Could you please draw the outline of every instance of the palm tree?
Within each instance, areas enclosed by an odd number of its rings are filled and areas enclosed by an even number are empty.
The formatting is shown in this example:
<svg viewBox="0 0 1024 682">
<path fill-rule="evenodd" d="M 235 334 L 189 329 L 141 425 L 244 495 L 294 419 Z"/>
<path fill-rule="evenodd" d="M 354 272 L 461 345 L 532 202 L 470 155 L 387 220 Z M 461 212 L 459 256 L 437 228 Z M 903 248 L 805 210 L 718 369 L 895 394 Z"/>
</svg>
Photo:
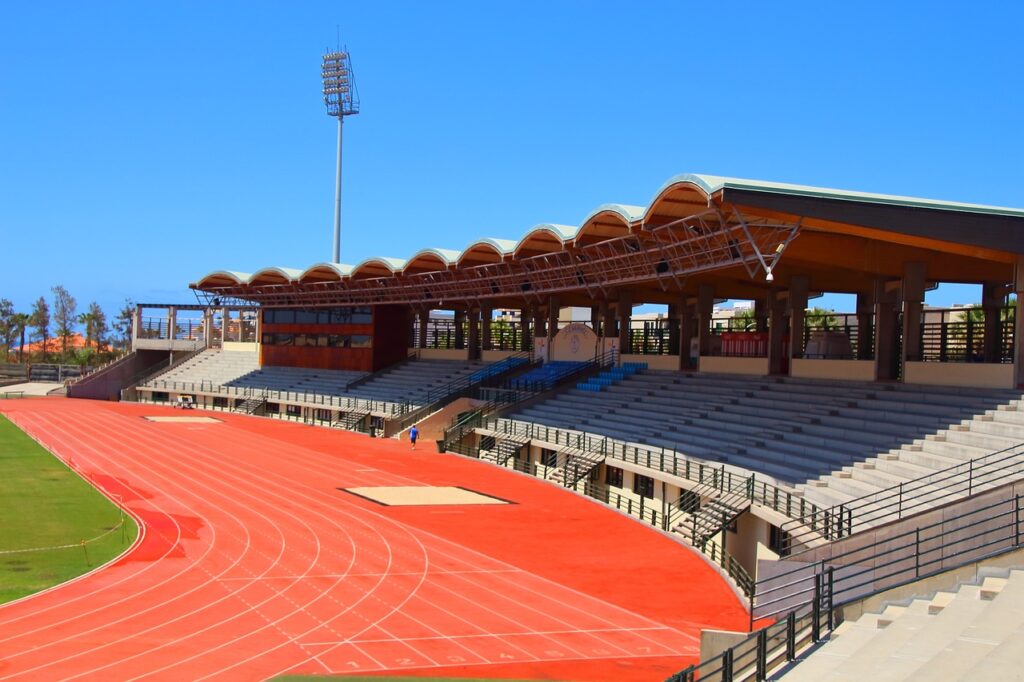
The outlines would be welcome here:
<svg viewBox="0 0 1024 682">
<path fill-rule="evenodd" d="M 20 336 L 20 340 L 18 362 L 23 364 L 24 360 L 24 352 L 26 331 L 31 322 L 31 315 L 24 313 L 15 313 L 11 318 L 11 323 L 13 327 Z"/>
</svg>

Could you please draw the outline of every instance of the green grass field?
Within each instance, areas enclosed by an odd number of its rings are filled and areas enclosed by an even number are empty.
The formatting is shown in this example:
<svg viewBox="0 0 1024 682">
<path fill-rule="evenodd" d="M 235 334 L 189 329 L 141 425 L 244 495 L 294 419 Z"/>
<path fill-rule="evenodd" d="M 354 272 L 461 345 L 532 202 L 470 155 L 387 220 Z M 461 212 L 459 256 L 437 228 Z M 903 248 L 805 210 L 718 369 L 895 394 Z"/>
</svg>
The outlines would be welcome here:
<svg viewBox="0 0 1024 682">
<path fill-rule="evenodd" d="M 123 552 L 135 538 L 138 527 L 130 517 L 124 515 L 124 527 L 120 527 L 122 516 L 118 508 L 0 414 L 0 558 L 0 604 L 60 583 L 90 570 Z M 21 552 L 11 550 L 57 547 L 70 544 L 71 548 Z M 79 542 L 99 537 L 83 549 Z"/>
</svg>

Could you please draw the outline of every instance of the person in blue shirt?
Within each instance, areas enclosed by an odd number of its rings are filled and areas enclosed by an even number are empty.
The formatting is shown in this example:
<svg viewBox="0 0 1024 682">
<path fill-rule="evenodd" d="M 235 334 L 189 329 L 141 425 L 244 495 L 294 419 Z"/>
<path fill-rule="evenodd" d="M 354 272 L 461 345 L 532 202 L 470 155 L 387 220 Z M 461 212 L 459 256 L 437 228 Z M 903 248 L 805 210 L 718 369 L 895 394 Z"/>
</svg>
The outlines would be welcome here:
<svg viewBox="0 0 1024 682">
<path fill-rule="evenodd" d="M 414 424 L 409 432 L 409 437 L 411 444 L 411 448 L 414 449 L 416 448 L 416 443 L 419 433 L 418 429 Z"/>
</svg>

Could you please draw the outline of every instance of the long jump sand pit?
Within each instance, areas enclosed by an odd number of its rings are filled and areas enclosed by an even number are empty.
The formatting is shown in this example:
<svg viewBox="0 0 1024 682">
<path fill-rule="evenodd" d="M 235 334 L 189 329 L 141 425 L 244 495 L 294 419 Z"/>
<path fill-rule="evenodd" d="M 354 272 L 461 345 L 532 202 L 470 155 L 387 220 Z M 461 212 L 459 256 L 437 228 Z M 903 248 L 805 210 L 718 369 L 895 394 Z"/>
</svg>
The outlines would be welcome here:
<svg viewBox="0 0 1024 682">
<path fill-rule="evenodd" d="M 386 506 L 489 505 L 500 505 L 512 503 L 507 500 L 476 492 L 466 488 L 453 486 L 376 486 L 372 487 L 340 488 L 344 491 Z"/>
</svg>

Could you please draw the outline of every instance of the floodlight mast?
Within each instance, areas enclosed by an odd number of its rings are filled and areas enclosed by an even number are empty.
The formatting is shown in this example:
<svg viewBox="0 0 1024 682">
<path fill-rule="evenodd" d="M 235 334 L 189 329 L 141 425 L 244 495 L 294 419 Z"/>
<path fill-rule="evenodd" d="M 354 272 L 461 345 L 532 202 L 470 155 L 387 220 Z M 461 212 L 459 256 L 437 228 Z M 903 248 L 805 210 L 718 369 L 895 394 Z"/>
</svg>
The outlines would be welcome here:
<svg viewBox="0 0 1024 682">
<path fill-rule="evenodd" d="M 359 113 L 359 98 L 354 79 L 350 56 L 346 48 L 324 54 L 322 63 L 323 95 L 328 115 L 336 117 L 338 121 L 336 181 L 334 231 L 332 262 L 340 263 L 341 192 L 342 174 L 342 134 L 344 117 Z"/>
</svg>

